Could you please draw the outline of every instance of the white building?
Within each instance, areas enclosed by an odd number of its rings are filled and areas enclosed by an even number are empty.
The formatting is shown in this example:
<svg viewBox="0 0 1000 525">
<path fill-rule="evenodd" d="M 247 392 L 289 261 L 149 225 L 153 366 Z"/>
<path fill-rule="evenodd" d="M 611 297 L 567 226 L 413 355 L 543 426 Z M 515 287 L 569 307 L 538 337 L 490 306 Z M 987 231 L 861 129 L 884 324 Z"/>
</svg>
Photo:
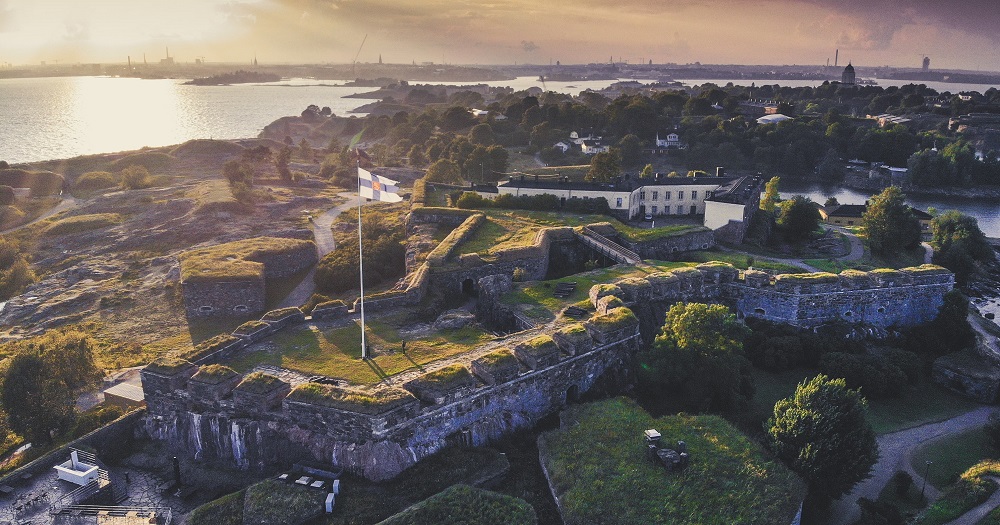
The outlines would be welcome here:
<svg viewBox="0 0 1000 525">
<path fill-rule="evenodd" d="M 610 151 L 610 146 L 598 140 L 583 140 L 581 146 L 582 152 L 586 155 L 595 155 L 598 153 L 605 153 Z"/>
<path fill-rule="evenodd" d="M 672 131 L 665 135 L 665 137 L 661 138 L 658 132 L 656 136 L 656 148 L 677 149 L 683 149 L 687 146 L 681 142 L 680 137 L 676 132 Z"/>
<path fill-rule="evenodd" d="M 712 176 L 690 177 L 668 177 L 658 174 L 652 178 L 646 179 L 624 176 L 611 183 L 578 182 L 565 180 L 540 180 L 536 177 L 528 178 L 524 176 L 500 183 L 496 188 L 496 193 L 480 191 L 481 196 L 492 198 L 504 194 L 517 196 L 554 195 L 563 203 L 572 198 L 590 199 L 605 198 L 612 213 L 622 220 L 630 220 L 646 216 L 691 216 L 704 215 L 703 224 L 713 230 L 736 231 L 728 234 L 741 241 L 747 225 L 759 203 L 763 177 L 759 175 L 735 178 Z"/>
<path fill-rule="evenodd" d="M 559 149 L 564 154 L 574 147 L 571 142 L 565 141 L 560 141 L 553 145 L 554 148 Z"/>
</svg>

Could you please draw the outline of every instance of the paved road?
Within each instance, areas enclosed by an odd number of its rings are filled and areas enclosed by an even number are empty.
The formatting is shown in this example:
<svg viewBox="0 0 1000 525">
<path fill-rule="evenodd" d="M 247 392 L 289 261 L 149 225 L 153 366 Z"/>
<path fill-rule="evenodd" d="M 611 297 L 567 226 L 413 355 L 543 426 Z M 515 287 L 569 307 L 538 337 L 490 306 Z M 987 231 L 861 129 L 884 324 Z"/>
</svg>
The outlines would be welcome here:
<svg viewBox="0 0 1000 525">
<path fill-rule="evenodd" d="M 911 475 L 916 485 L 922 485 L 923 481 L 921 474 L 914 471 L 911 464 L 912 454 L 919 448 L 939 439 L 983 425 L 991 414 L 1000 411 L 997 407 L 984 406 L 944 421 L 922 425 L 917 427 L 883 435 L 878 437 L 880 457 L 874 468 L 872 477 L 856 486 L 852 492 L 832 504 L 830 525 L 846 525 L 852 523 L 860 517 L 860 510 L 856 503 L 859 498 L 864 497 L 874 500 L 896 471 L 903 470 Z M 940 496 L 939 491 L 929 484 L 926 487 L 928 497 L 933 500 Z"/>
<path fill-rule="evenodd" d="M 340 214 L 349 209 L 357 206 L 357 192 L 343 192 L 338 196 L 346 198 L 345 202 L 324 212 L 312 220 L 312 228 L 319 259 L 334 250 L 336 245 L 331 228 L 334 221 Z M 315 290 L 314 276 L 316 268 L 312 268 L 295 289 L 279 304 L 276 308 L 297 307 L 307 302 Z"/>
<path fill-rule="evenodd" d="M 848 255 L 839 258 L 840 260 L 851 261 L 858 260 L 862 258 L 864 254 L 864 246 L 862 241 L 855 234 L 843 227 L 831 225 L 823 225 L 824 229 L 833 230 L 843 234 L 850 240 L 851 245 L 851 249 Z"/>
<path fill-rule="evenodd" d="M 924 260 L 924 264 L 928 264 L 932 263 L 932 260 L 934 252 L 933 248 L 930 244 L 926 242 L 922 242 L 921 245 L 924 249 L 925 253 Z"/>
</svg>

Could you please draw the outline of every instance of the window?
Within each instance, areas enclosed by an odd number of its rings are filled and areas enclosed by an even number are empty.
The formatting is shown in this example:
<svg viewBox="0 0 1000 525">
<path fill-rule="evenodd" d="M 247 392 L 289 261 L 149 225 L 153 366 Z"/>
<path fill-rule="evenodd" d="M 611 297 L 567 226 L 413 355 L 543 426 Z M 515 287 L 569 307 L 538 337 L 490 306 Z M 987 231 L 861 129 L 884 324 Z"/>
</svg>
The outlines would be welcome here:
<svg viewBox="0 0 1000 525">
<path fill-rule="evenodd" d="M 676 213 L 679 214 L 683 214 L 684 212 L 683 207 L 684 209 L 683 205 L 677 205 L 676 209 Z"/>
<path fill-rule="evenodd" d="M 653 205 L 651 209 L 651 213 L 655 215 L 656 214 L 657 214 L 658 209 L 656 205 Z"/>
<path fill-rule="evenodd" d="M 621 208 L 623 203 L 623 199 L 621 198 L 617 198 L 616 203 L 617 201 L 617 207 L 620 208 Z"/>
<path fill-rule="evenodd" d="M 658 191 L 653 191 L 652 194 L 652 199 L 653 201 L 657 201 L 658 199 Z"/>
<path fill-rule="evenodd" d="M 696 200 L 697 198 L 697 192 L 696 190 L 692 190 L 691 194 L 691 198 L 692 200 Z"/>
<path fill-rule="evenodd" d="M 678 191 L 678 200 L 683 200 L 684 198 L 684 192 L 682 191 Z"/>
<path fill-rule="evenodd" d="M 665 194 L 665 200 L 671 200 L 671 193 L 670 191 L 666 191 Z"/>
<path fill-rule="evenodd" d="M 645 200 L 646 199 L 646 195 L 645 191 L 640 191 L 640 198 L 641 200 Z"/>
</svg>

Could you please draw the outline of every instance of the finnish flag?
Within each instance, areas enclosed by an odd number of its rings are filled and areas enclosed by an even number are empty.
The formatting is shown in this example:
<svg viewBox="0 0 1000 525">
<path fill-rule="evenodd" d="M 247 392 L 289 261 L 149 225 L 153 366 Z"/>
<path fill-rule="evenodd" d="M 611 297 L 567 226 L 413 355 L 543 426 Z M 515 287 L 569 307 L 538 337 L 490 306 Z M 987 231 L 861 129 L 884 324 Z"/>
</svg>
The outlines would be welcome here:
<svg viewBox="0 0 1000 525">
<path fill-rule="evenodd" d="M 398 182 L 388 178 L 375 175 L 359 167 L 358 169 L 359 183 L 359 189 L 361 197 L 377 201 L 386 202 L 399 202 L 403 200 L 398 194 Z"/>
</svg>

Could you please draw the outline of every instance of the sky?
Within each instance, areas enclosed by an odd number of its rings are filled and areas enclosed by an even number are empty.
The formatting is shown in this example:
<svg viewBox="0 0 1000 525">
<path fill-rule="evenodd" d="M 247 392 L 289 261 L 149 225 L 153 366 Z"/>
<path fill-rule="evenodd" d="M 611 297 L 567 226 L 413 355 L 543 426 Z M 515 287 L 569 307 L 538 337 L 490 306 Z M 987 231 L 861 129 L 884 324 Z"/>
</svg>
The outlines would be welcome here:
<svg viewBox="0 0 1000 525">
<path fill-rule="evenodd" d="M 1000 4 L 996 0 L 419 0 L 0 0 L 0 63 L 102 63 L 163 58 L 167 46 L 177 61 L 242 62 L 257 56 L 260 63 L 350 63 L 365 39 L 358 61 L 404 63 L 427 61 L 452 64 L 585 63 L 622 59 L 630 62 L 738 64 L 824 64 L 839 48 L 841 65 L 920 67 L 923 55 L 931 56 L 931 68 L 1000 71 Z"/>
</svg>

